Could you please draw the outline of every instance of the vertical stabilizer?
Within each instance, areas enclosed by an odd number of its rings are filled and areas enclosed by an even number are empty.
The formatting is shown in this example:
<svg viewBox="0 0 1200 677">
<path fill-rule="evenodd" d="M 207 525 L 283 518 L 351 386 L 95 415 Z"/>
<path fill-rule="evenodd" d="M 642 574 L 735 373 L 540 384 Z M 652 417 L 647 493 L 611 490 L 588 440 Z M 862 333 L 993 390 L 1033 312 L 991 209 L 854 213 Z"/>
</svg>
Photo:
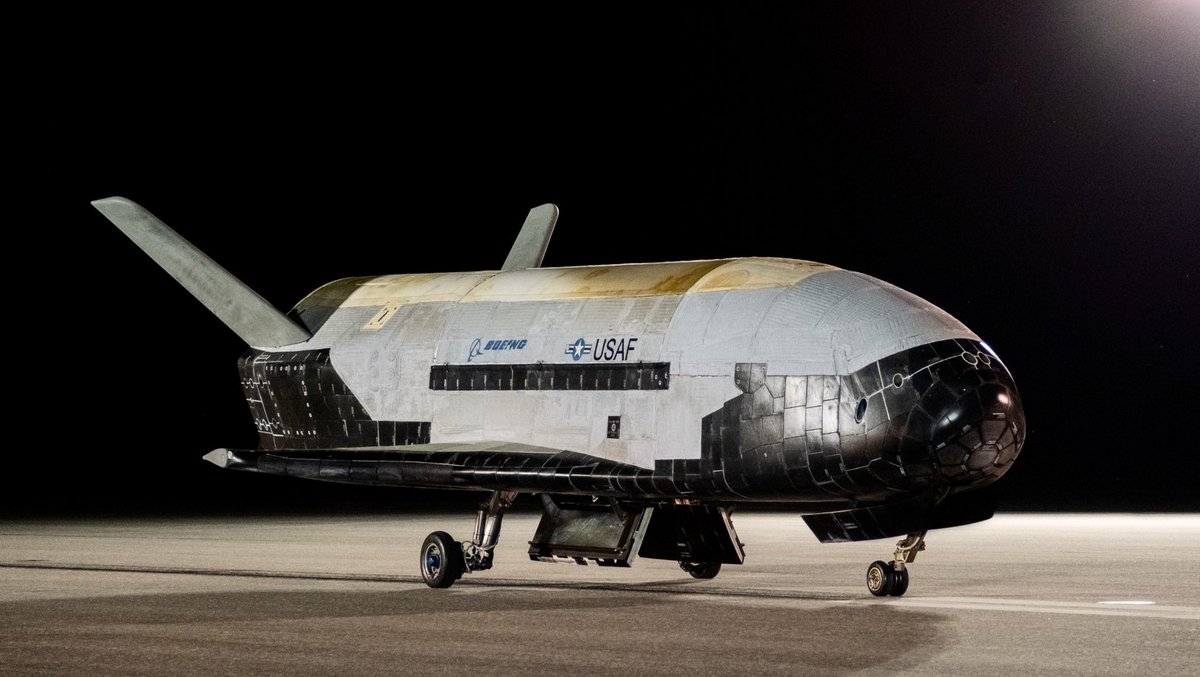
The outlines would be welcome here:
<svg viewBox="0 0 1200 677">
<path fill-rule="evenodd" d="M 249 345 L 258 348 L 271 348 L 303 342 L 311 336 L 255 292 L 141 206 L 123 197 L 110 197 L 90 203 Z"/>
<path fill-rule="evenodd" d="M 519 270 L 539 267 L 545 255 L 559 212 L 555 205 L 547 203 L 531 209 L 502 267 L 502 271 Z"/>
</svg>

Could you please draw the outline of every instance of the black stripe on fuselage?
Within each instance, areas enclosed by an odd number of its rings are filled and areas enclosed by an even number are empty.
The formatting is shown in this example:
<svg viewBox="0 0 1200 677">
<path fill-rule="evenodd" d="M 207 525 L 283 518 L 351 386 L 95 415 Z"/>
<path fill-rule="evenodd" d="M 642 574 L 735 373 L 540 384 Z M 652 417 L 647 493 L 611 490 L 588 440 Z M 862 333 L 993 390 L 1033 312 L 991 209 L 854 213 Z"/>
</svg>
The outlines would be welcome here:
<svg viewBox="0 0 1200 677">
<path fill-rule="evenodd" d="M 667 390 L 670 382 L 669 362 L 652 363 L 549 364 L 461 365 L 434 365 L 430 373 L 430 389 L 445 391 L 566 390 Z"/>
</svg>

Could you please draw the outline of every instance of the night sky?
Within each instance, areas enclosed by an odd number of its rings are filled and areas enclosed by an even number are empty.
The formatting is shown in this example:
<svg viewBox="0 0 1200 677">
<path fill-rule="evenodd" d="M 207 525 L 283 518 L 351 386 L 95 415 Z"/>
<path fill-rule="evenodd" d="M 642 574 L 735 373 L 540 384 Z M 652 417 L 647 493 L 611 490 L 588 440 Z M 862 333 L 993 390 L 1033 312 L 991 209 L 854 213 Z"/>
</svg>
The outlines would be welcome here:
<svg viewBox="0 0 1200 677">
<path fill-rule="evenodd" d="M 387 21 L 372 16 L 192 17 L 150 35 L 97 30 L 70 66 L 21 69 L 15 102 L 29 118 L 10 130 L 21 174 L 9 201 L 31 206 L 19 226 L 33 231 L 29 244 L 7 246 L 9 260 L 41 272 L 8 275 L 10 430 L 2 504 L 5 510 L 164 513 L 195 510 L 295 510 L 328 505 L 377 508 L 434 500 L 425 493 L 331 485 L 221 471 L 200 460 L 213 447 L 254 447 L 256 439 L 235 366 L 244 345 L 87 204 L 113 194 L 137 200 L 283 310 L 329 279 L 355 275 L 498 268 L 530 207 L 554 201 L 562 211 L 546 266 L 760 255 L 811 259 L 876 276 L 926 298 L 963 321 L 995 349 L 1017 378 L 1029 424 L 1027 445 L 1000 488 L 1002 508 L 1200 510 L 1200 279 L 1200 1 L 1134 3 L 1027 3 L 1030 7 L 857 6 L 823 13 L 669 12 L 620 15 L 446 13 Z"/>
</svg>

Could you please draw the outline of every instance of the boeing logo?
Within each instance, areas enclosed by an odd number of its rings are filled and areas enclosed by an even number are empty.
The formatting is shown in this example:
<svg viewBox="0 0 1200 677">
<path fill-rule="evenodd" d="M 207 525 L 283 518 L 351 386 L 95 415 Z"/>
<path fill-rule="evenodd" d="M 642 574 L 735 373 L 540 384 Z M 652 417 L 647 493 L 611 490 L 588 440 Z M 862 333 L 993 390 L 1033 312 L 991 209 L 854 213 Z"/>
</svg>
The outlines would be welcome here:
<svg viewBox="0 0 1200 677">
<path fill-rule="evenodd" d="M 475 338 L 469 348 L 467 361 L 470 362 L 476 358 L 482 356 L 486 351 L 505 350 L 523 350 L 527 344 L 527 339 L 518 339 L 486 340 L 486 344 L 482 338 Z"/>
<path fill-rule="evenodd" d="M 591 355 L 592 361 L 624 361 L 630 359 L 635 349 L 635 345 L 639 339 L 637 337 L 625 338 L 608 337 L 595 339 L 590 345 L 584 338 L 580 338 L 567 346 L 563 354 L 570 355 L 574 361 L 579 361 L 586 355 Z"/>
</svg>

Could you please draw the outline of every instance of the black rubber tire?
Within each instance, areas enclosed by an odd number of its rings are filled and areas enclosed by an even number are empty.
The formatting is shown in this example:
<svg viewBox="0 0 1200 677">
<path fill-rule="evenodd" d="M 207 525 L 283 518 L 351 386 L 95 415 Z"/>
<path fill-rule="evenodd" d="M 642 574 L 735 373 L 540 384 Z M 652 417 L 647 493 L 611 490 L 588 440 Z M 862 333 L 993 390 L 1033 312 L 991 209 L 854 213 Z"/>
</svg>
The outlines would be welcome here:
<svg viewBox="0 0 1200 677">
<path fill-rule="evenodd" d="M 880 597 L 888 596 L 894 586 L 896 578 L 896 573 L 894 567 L 891 563 L 880 561 L 875 561 L 869 566 L 866 578 L 868 590 L 875 596 Z"/>
<path fill-rule="evenodd" d="M 890 596 L 897 597 L 903 596 L 907 590 L 909 585 L 909 572 L 907 568 L 900 570 L 895 570 L 893 564 L 893 569 L 895 577 L 893 585 L 889 593 Z"/>
<path fill-rule="evenodd" d="M 716 577 L 720 571 L 721 567 L 721 562 L 697 562 L 681 561 L 679 564 L 682 570 L 686 572 L 694 578 L 699 579 L 711 579 Z"/>
<path fill-rule="evenodd" d="M 451 536 L 445 532 L 432 532 L 424 541 L 420 553 L 419 567 L 423 581 L 431 588 L 448 588 L 461 577 L 465 570 L 461 544 L 453 540 Z"/>
</svg>

